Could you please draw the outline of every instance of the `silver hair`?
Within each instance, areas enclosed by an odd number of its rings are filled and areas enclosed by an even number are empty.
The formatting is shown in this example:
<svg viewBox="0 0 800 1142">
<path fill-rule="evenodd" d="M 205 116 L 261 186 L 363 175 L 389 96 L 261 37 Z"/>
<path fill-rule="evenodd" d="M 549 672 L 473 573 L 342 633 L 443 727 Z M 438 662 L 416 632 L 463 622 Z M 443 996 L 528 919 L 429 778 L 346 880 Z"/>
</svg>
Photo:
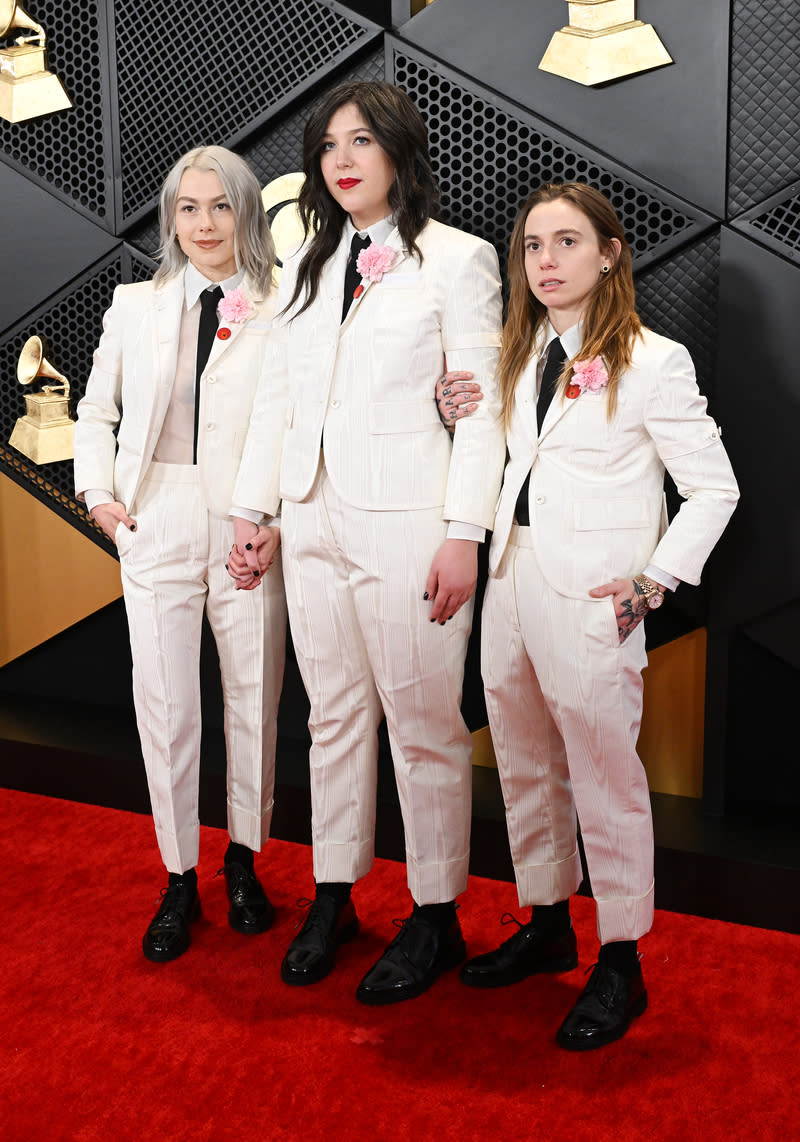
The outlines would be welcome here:
<svg viewBox="0 0 800 1142">
<path fill-rule="evenodd" d="M 234 244 L 237 268 L 244 268 L 262 298 L 269 293 L 276 256 L 275 248 L 262 202 L 259 184 L 252 170 L 242 158 L 224 147 L 212 145 L 194 148 L 177 161 L 164 181 L 159 202 L 160 247 L 157 255 L 160 265 L 154 277 L 155 285 L 161 285 L 182 271 L 188 260 L 177 239 L 175 213 L 181 177 L 186 170 L 214 171 L 218 176 L 236 221 Z"/>
</svg>

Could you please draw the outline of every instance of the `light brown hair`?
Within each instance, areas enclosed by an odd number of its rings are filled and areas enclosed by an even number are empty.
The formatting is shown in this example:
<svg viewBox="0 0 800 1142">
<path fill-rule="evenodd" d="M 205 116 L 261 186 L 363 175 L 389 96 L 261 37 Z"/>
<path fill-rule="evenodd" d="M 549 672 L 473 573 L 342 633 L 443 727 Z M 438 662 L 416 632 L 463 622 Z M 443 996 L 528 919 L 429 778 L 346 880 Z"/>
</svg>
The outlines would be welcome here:
<svg viewBox="0 0 800 1142">
<path fill-rule="evenodd" d="M 591 360 L 598 356 L 603 359 L 609 378 L 607 389 L 607 414 L 610 421 L 616 410 L 619 379 L 631 362 L 634 340 L 643 327 L 636 312 L 632 268 L 632 255 L 619 219 L 610 202 L 602 193 L 584 183 L 544 184 L 526 200 L 517 217 L 510 240 L 508 268 L 510 291 L 507 317 L 504 327 L 498 369 L 498 376 L 503 406 L 503 417 L 506 427 L 510 423 L 514 393 L 520 377 L 546 326 L 548 309 L 530 291 L 525 268 L 525 232 L 528 215 L 533 208 L 542 203 L 564 200 L 577 207 L 590 222 L 596 234 L 601 252 L 608 255 L 609 272 L 601 276 L 588 300 L 582 319 L 583 340 L 579 354 L 563 366 L 556 395 L 563 399 L 576 360 Z M 619 255 L 615 255 L 612 239 L 618 239 L 621 248 Z"/>
</svg>

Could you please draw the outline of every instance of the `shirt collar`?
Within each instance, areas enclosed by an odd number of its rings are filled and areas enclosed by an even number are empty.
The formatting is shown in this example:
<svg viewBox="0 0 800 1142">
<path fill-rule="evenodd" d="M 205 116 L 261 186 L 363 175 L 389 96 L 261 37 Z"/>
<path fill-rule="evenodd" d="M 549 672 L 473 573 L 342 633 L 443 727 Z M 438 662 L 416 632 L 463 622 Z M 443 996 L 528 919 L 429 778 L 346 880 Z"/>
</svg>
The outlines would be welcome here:
<svg viewBox="0 0 800 1142">
<path fill-rule="evenodd" d="M 363 237 L 368 234 L 373 244 L 377 245 L 381 245 L 385 244 L 389 236 L 395 228 L 396 224 L 393 217 L 389 216 L 373 224 L 364 230 L 357 231 Z M 356 231 L 349 214 L 344 225 L 347 233 L 348 243 L 352 241 L 353 235 Z"/>
<path fill-rule="evenodd" d="M 225 294 L 239 286 L 245 277 L 245 268 L 240 269 L 235 275 L 221 282 L 213 282 L 207 279 L 190 261 L 185 268 L 184 287 L 186 310 L 191 309 L 197 302 L 201 293 L 205 290 L 219 285 Z"/>
<path fill-rule="evenodd" d="M 577 323 L 560 335 L 556 331 L 548 320 L 547 324 L 545 346 L 549 345 L 554 338 L 560 337 L 567 359 L 571 359 L 577 356 L 581 349 L 583 336 L 582 323 Z"/>
</svg>

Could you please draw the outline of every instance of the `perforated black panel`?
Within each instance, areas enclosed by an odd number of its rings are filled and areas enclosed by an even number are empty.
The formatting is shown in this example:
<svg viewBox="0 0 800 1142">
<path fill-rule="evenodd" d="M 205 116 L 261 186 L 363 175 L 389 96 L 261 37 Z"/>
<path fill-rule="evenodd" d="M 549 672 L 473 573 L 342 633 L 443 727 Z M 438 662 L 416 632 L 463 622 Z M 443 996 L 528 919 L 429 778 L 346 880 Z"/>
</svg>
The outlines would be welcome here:
<svg viewBox="0 0 800 1142">
<path fill-rule="evenodd" d="M 70 398 L 73 411 L 84 390 L 91 367 L 93 353 L 102 332 L 102 316 L 111 303 L 114 287 L 121 282 L 143 280 L 151 275 L 151 266 L 132 251 L 120 247 L 118 251 L 26 319 L 25 323 L 13 330 L 0 346 L 0 469 L 105 548 L 114 552 L 114 547 L 87 517 L 84 509 L 74 500 L 72 461 L 35 465 L 7 443 L 17 419 L 25 413 L 24 393 L 16 378 L 17 361 L 25 341 L 34 334 L 44 338 L 52 364 L 69 379 L 71 388 Z"/>
<path fill-rule="evenodd" d="M 709 223 L 670 195 L 659 196 L 641 180 L 517 109 L 487 98 L 487 93 L 437 65 L 435 70 L 424 58 L 396 48 L 392 51 L 393 80 L 413 98 L 428 125 L 432 159 L 440 185 L 445 216 L 451 224 L 491 240 L 503 259 L 518 207 L 534 187 L 545 181 L 585 181 L 605 192 L 619 213 L 639 264 L 654 260 Z"/>
<path fill-rule="evenodd" d="M 360 80 L 384 80 L 384 53 L 381 49 L 351 65 L 327 82 L 316 87 L 313 93 L 294 103 L 290 112 L 273 121 L 261 132 L 237 150 L 251 165 L 262 187 L 281 175 L 302 170 L 302 138 L 305 122 L 312 107 L 323 94 L 341 82 Z M 154 254 L 158 246 L 159 237 L 157 217 L 155 212 L 129 232 L 126 238 L 136 247 L 149 254 Z"/>
<path fill-rule="evenodd" d="M 71 109 L 15 124 L 0 119 L 0 149 L 13 164 L 34 174 L 66 200 L 101 218 L 110 211 L 106 198 L 105 171 L 109 163 L 108 144 L 103 131 L 103 100 L 109 99 L 101 62 L 98 16 L 95 2 L 65 5 L 57 0 L 34 0 L 28 13 L 46 29 L 48 66 L 58 76 L 73 104 Z M 11 43 L 18 33 L 14 30 L 9 38 Z"/>
<path fill-rule="evenodd" d="M 740 213 L 789 184 L 800 176 L 800 118 L 797 99 L 797 70 L 800 53 L 800 5 L 794 0 L 737 0 L 733 3 L 730 93 L 729 177 L 729 209 L 732 214 Z"/>
<path fill-rule="evenodd" d="M 133 219 L 155 199 L 164 176 L 179 155 L 199 143 L 233 141 L 343 56 L 345 52 L 375 34 L 361 24 L 315 0 L 234 0 L 196 0 L 192 4 L 158 5 L 156 19 L 147 19 L 138 0 L 115 0 L 123 219 Z"/>
<path fill-rule="evenodd" d="M 800 263 L 800 193 L 796 187 L 792 187 L 783 199 L 771 200 L 763 204 L 766 208 L 760 213 L 756 210 L 752 211 L 736 224 L 737 229 L 745 231 L 766 245 L 794 261 Z"/>
<path fill-rule="evenodd" d="M 700 389 L 712 404 L 715 390 L 719 291 L 720 236 L 717 230 L 661 262 L 636 275 L 637 310 L 644 323 L 660 333 L 684 344 L 692 355 Z"/>
</svg>

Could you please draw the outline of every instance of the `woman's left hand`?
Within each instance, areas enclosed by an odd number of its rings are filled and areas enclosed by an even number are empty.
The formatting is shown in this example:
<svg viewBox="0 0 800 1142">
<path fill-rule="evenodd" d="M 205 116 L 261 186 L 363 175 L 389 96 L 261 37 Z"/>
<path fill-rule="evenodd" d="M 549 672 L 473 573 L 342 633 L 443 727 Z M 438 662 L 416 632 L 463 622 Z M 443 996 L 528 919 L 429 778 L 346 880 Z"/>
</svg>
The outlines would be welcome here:
<svg viewBox="0 0 800 1142">
<path fill-rule="evenodd" d="M 594 598 L 602 598 L 612 594 L 617 622 L 620 644 L 623 644 L 647 614 L 649 609 L 647 600 L 640 587 L 630 579 L 619 579 L 589 590 L 589 595 Z"/>
<path fill-rule="evenodd" d="M 474 412 L 483 396 L 479 384 L 472 382 L 473 373 L 465 371 L 452 371 L 444 374 L 436 383 L 435 394 L 440 418 L 449 432 L 453 432 L 457 420 Z"/>
<path fill-rule="evenodd" d="M 430 621 L 437 621 L 441 626 L 454 615 L 473 594 L 477 580 L 477 542 L 471 540 L 447 539 L 438 550 L 432 562 L 427 581 L 424 599 L 432 602 Z"/>
</svg>

